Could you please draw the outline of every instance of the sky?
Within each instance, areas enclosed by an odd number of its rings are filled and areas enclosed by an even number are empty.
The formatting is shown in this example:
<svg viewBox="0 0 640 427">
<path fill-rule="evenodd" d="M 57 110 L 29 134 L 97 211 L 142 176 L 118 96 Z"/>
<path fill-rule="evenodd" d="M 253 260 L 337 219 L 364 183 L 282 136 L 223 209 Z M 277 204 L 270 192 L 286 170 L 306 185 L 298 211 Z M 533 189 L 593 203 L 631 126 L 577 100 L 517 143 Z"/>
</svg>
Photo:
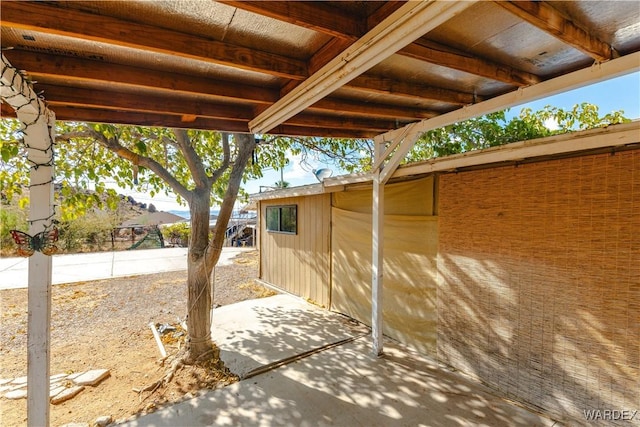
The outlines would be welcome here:
<svg viewBox="0 0 640 427">
<path fill-rule="evenodd" d="M 627 118 L 634 119 L 640 118 L 640 71 L 627 75 L 570 91 L 550 97 L 511 108 L 511 114 L 517 115 L 522 108 L 531 108 L 534 112 L 549 105 L 567 110 L 572 109 L 574 105 L 586 102 L 599 106 L 600 115 L 604 115 L 613 111 L 622 110 Z M 289 163 L 283 171 L 270 169 L 263 171 L 264 178 L 247 182 L 243 187 L 249 194 L 259 193 L 261 186 L 273 186 L 282 177 L 291 187 L 316 183 L 318 182 L 313 174 L 312 169 L 328 168 L 334 170 L 335 166 L 325 163 L 319 163 L 308 166 L 302 164 L 299 156 L 288 155 Z M 162 195 L 157 195 L 152 198 L 147 194 L 127 192 L 139 202 L 152 203 L 159 210 L 189 211 L 187 207 L 178 205 L 173 198 Z M 340 171 L 335 170 L 333 175 L 338 175 Z"/>
</svg>

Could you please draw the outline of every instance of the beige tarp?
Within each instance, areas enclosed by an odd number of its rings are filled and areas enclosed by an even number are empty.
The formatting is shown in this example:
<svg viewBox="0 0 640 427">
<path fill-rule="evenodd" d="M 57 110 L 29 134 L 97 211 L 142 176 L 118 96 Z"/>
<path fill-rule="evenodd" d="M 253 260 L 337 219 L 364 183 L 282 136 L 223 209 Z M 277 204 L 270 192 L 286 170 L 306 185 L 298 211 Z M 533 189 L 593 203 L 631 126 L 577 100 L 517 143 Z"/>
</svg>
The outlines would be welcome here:
<svg viewBox="0 0 640 427">
<path fill-rule="evenodd" d="M 384 250 L 384 284 L 383 303 L 384 333 L 429 354 L 435 354 L 436 332 L 436 267 L 437 243 L 437 217 L 431 216 L 433 203 L 433 180 L 431 178 L 386 186 L 385 194 L 386 204 Z M 332 214 L 333 225 L 332 230 L 332 309 L 344 313 L 370 325 L 371 315 L 371 190 L 335 193 Z"/>
</svg>

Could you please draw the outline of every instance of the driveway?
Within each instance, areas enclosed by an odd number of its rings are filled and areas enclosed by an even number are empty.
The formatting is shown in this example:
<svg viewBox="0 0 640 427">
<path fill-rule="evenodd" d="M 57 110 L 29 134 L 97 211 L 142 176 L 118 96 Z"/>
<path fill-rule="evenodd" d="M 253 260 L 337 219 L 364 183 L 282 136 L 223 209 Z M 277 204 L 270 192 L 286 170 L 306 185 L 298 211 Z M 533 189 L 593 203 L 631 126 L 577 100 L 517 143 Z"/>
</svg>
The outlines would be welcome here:
<svg viewBox="0 0 640 427">
<path fill-rule="evenodd" d="M 214 310 L 213 323 L 214 339 L 221 350 L 221 356 L 229 369 L 245 378 L 234 384 L 121 423 L 121 427 L 182 426 L 455 426 L 553 426 L 555 421 L 524 409 L 498 397 L 484 386 L 425 357 L 394 341 L 385 341 L 385 353 L 381 358 L 371 356 L 370 337 L 366 328 L 340 315 L 319 308 L 286 294 L 273 297 L 239 303 Z"/>
<path fill-rule="evenodd" d="M 187 270 L 187 248 L 163 248 L 155 249 L 58 255 L 53 255 L 52 284 L 57 284 L 106 279 L 114 277 L 131 276 L 171 271 Z M 28 258 L 0 258 L 0 289 L 26 288 L 28 283 Z M 224 247 L 218 265 L 224 265 L 232 260 L 239 252 L 253 250 L 255 248 L 233 247 Z"/>
</svg>

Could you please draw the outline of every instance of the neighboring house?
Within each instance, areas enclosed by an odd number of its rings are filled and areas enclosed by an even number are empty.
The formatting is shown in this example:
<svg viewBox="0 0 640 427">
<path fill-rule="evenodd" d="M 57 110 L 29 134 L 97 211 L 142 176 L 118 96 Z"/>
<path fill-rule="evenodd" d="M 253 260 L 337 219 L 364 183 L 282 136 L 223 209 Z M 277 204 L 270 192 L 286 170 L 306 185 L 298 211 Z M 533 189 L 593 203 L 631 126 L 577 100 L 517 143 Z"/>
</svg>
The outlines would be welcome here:
<svg viewBox="0 0 640 427">
<path fill-rule="evenodd" d="M 510 398 L 567 421 L 591 407 L 625 410 L 638 410 L 640 386 L 640 123 L 635 122 L 442 158 L 400 167 L 385 189 L 383 326 L 385 334 L 476 378 Z M 366 174 L 326 179 L 325 183 L 253 195 L 259 210 L 260 277 L 264 282 L 371 325 L 372 207 L 371 181 Z"/>
</svg>

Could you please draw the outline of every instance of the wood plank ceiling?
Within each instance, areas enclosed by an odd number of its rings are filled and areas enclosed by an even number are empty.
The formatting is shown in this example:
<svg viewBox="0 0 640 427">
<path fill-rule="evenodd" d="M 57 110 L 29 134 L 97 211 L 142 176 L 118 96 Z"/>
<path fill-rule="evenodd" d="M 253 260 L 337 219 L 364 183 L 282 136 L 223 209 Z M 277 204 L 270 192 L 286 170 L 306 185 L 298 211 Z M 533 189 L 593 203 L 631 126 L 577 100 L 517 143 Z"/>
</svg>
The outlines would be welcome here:
<svg viewBox="0 0 640 427">
<path fill-rule="evenodd" d="M 159 2 L 139 1 L 1 2 L 2 52 L 15 67 L 25 71 L 59 120 L 101 122 L 250 132 L 250 122 L 320 70 L 371 31 L 388 25 L 390 16 L 398 20 L 406 2 L 346 1 L 325 2 L 172 0 Z M 498 1 L 473 3 L 407 44 L 399 45 L 360 69 L 358 75 L 268 131 L 272 134 L 366 138 L 475 103 L 640 50 L 640 3 L 633 1 L 584 1 L 562 2 L 528 1 Z M 3 104 L 3 116 L 13 112 Z"/>
</svg>

